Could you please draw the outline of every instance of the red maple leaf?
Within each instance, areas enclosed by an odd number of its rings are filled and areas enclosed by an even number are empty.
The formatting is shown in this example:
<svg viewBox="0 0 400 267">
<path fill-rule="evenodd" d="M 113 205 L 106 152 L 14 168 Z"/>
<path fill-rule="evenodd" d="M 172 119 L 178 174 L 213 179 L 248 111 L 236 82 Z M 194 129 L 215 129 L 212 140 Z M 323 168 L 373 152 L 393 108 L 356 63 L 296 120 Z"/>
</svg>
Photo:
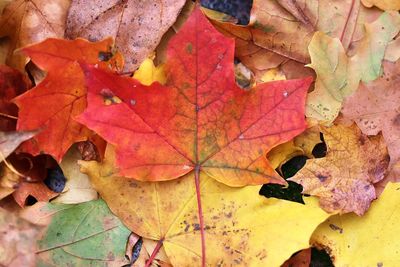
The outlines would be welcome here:
<svg viewBox="0 0 400 267">
<path fill-rule="evenodd" d="M 86 90 L 82 71 L 77 61 L 82 60 L 91 64 L 97 64 L 106 68 L 111 61 L 104 63 L 104 58 L 111 60 L 112 55 L 110 51 L 114 42 L 110 39 L 95 43 L 91 43 L 82 39 L 77 39 L 73 41 L 53 39 L 48 39 L 42 42 L 22 49 L 25 54 L 29 56 L 36 65 L 47 72 L 46 78 L 31 90 L 16 98 L 15 103 L 19 106 L 18 130 L 30 130 L 39 128 L 44 129 L 30 141 L 24 144 L 23 150 L 34 155 L 44 152 L 51 155 L 59 161 L 71 145 L 75 142 L 86 140 L 91 134 L 89 130 L 72 119 L 83 111 L 86 106 Z"/>
<path fill-rule="evenodd" d="M 147 87 L 128 77 L 121 77 L 93 66 L 83 65 L 88 89 L 88 108 L 77 118 L 80 122 L 96 132 L 106 140 L 116 146 L 117 164 L 121 175 L 145 181 L 171 180 L 188 174 L 194 174 L 199 210 L 200 230 L 204 228 L 201 208 L 199 180 L 202 173 L 231 186 L 242 186 L 250 184 L 274 183 L 285 184 L 284 180 L 275 172 L 266 159 L 265 155 L 271 148 L 289 140 L 303 131 L 306 126 L 304 116 L 305 98 L 312 78 L 260 84 L 250 90 L 243 90 L 236 85 L 233 71 L 234 41 L 225 37 L 214 29 L 197 7 L 182 29 L 170 41 L 167 52 L 168 56 L 166 65 L 167 85 L 155 83 Z M 204 234 L 202 230 L 203 264 L 205 248 Z"/>
</svg>

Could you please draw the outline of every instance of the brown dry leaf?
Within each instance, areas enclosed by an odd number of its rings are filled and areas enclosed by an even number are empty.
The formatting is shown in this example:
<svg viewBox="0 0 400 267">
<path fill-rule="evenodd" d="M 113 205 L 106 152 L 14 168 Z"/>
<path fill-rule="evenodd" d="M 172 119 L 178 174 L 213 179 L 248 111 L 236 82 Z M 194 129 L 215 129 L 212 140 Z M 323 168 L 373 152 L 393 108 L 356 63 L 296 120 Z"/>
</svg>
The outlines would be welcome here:
<svg viewBox="0 0 400 267">
<path fill-rule="evenodd" d="M 16 215 L 0 208 L 0 266 L 15 267 L 35 267 L 36 256 L 35 252 L 36 248 L 36 241 L 41 227 L 32 224 L 20 218 Z"/>
<path fill-rule="evenodd" d="M 376 9 L 368 9 L 361 5 L 359 0 L 334 0 L 306 1 L 302 0 L 292 1 L 282 0 L 272 1 L 254 0 L 249 27 L 245 27 L 214 21 L 215 25 L 223 32 L 234 36 L 239 40 L 243 40 L 237 46 L 237 57 L 244 62 L 255 61 L 250 67 L 253 71 L 264 70 L 282 65 L 283 70 L 285 65 L 288 70 L 296 70 L 296 72 L 284 71 L 288 79 L 294 78 L 287 75 L 307 75 L 307 71 L 304 67 L 310 60 L 307 47 L 315 31 L 321 31 L 329 33 L 331 37 L 339 37 L 346 51 L 353 47 L 364 33 L 363 23 L 374 21 L 380 15 L 380 11 Z"/>
<path fill-rule="evenodd" d="M 384 70 L 382 75 L 375 81 L 368 83 L 362 83 L 356 92 L 351 96 L 347 98 L 341 111 L 345 119 L 355 121 L 363 133 L 369 135 L 376 135 L 381 131 L 388 147 L 391 163 L 394 164 L 400 160 L 400 92 L 398 85 L 400 82 L 400 62 L 393 63 L 384 61 L 383 66 Z"/>
<path fill-rule="evenodd" d="M 29 195 L 35 198 L 40 201 L 47 201 L 52 198 L 53 198 L 59 194 L 52 191 L 45 185 L 43 181 L 47 175 L 47 168 L 54 168 L 54 160 L 47 155 L 41 155 L 33 157 L 32 155 L 24 153 L 19 153 L 17 154 L 13 153 L 7 159 L 12 166 L 21 174 L 24 175 L 20 179 L 13 196 L 16 202 L 23 208 Z"/>
<path fill-rule="evenodd" d="M 123 53 L 126 61 L 124 70 L 130 71 L 136 69 L 140 64 L 157 46 L 164 33 L 171 27 L 179 13 L 185 3 L 185 0 L 139 1 L 141 0 L 114 0 L 110 1 L 100 0 L 72 0 L 68 15 L 67 24 L 66 37 L 70 38 L 83 37 L 93 41 L 98 41 L 110 36 L 114 38 L 116 44 L 116 48 Z"/>
<path fill-rule="evenodd" d="M 320 126 L 322 132 L 327 146 L 327 157 L 308 160 L 306 164 L 293 178 L 289 179 L 302 185 L 304 193 L 320 197 L 320 206 L 329 212 L 341 213 L 354 212 L 360 216 L 370 207 L 370 202 L 376 198 L 376 194 L 373 184 L 383 179 L 389 164 L 389 159 L 383 139 L 379 136 L 370 139 L 360 131 L 356 125 L 348 127 L 340 125 L 335 125 L 329 128 Z"/>
<path fill-rule="evenodd" d="M 34 43 L 39 42 L 50 37 L 64 37 L 65 23 L 70 0 L 54 0 L 50 1 L 44 0 L 17 0 L 10 3 L 4 10 L 0 20 L 0 37 L 9 36 L 11 40 L 11 42 L 7 60 L 7 64 L 20 70 L 23 71 L 27 61 L 26 57 L 21 54 L 14 54 L 15 49 Z"/>
<path fill-rule="evenodd" d="M 33 183 L 26 182 L 22 182 L 19 186 L 17 190 L 13 193 L 13 196 L 16 202 L 22 207 L 26 206 L 26 201 L 29 196 L 35 197 L 34 198 L 38 201 L 42 201 L 47 202 L 51 199 L 55 197 L 59 194 L 49 189 L 45 184 L 41 182 Z"/>
</svg>

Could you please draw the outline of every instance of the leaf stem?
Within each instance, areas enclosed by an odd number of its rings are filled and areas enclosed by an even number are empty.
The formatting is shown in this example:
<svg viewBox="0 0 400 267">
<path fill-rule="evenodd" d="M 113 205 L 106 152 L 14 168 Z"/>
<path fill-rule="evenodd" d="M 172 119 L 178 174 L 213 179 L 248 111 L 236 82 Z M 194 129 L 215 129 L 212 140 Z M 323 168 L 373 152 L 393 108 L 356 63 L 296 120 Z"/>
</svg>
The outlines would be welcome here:
<svg viewBox="0 0 400 267">
<path fill-rule="evenodd" d="M 0 112 L 0 116 L 12 119 L 17 120 L 18 118 L 18 117 L 10 115 Z"/>
<path fill-rule="evenodd" d="M 197 164 L 195 168 L 195 178 L 196 192 L 198 208 L 198 213 L 200 228 L 201 240 L 202 260 L 202 265 L 200 266 L 205 267 L 206 265 L 206 253 L 205 240 L 204 223 L 202 207 L 201 201 L 200 182 L 200 165 Z"/>
<path fill-rule="evenodd" d="M 150 267 L 156 256 L 161 248 L 163 244 L 164 239 L 163 238 L 159 240 L 150 257 L 146 262 L 146 263 L 145 267 Z"/>
</svg>

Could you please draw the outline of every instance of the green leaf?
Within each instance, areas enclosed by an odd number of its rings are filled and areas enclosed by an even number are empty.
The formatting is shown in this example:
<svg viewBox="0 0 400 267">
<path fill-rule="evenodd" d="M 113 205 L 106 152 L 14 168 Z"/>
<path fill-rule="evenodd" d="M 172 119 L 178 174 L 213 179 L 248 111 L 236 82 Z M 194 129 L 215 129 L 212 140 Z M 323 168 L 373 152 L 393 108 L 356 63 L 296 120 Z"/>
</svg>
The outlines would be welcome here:
<svg viewBox="0 0 400 267">
<path fill-rule="evenodd" d="M 118 218 L 111 213 L 104 201 L 97 200 L 75 205 L 61 204 L 47 204 L 38 211 L 40 214 L 35 216 L 44 217 L 51 216 L 51 220 L 47 230 L 43 237 L 38 242 L 38 258 L 37 266 L 120 266 L 129 263 L 125 258 L 125 247 L 130 232 L 121 222 Z"/>
</svg>

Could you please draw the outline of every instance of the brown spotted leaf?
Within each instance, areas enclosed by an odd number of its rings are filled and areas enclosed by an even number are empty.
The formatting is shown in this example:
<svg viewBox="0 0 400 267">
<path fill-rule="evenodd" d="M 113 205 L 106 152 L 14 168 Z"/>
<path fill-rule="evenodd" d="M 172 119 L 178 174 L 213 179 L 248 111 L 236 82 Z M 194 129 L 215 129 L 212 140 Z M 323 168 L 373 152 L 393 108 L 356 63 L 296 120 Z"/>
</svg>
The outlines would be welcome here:
<svg viewBox="0 0 400 267">
<path fill-rule="evenodd" d="M 115 39 L 117 49 L 122 52 L 126 60 L 125 70 L 132 70 L 138 67 L 141 62 L 156 48 L 162 36 L 175 21 L 177 16 L 186 1 L 182 0 L 143 1 L 137 0 L 114 0 L 110 1 L 102 0 L 73 0 L 69 12 L 67 22 L 66 37 L 71 38 L 81 37 L 86 38 L 92 41 L 97 41 L 105 38 L 111 36 Z"/>
<path fill-rule="evenodd" d="M 353 95 L 347 98 L 341 111 L 345 119 L 351 120 L 355 122 L 364 134 L 371 135 L 376 135 L 381 131 L 388 148 L 392 165 L 400 160 L 400 91 L 398 87 L 400 80 L 400 62 L 393 63 L 385 61 L 383 65 L 384 69 L 383 74 L 375 81 L 368 83 L 363 83 Z"/>
<path fill-rule="evenodd" d="M 380 136 L 370 139 L 359 130 L 357 126 L 353 125 L 348 127 L 336 125 L 329 128 L 320 126 L 328 151 L 326 157 L 308 160 L 306 164 L 291 180 L 301 184 L 304 188 L 303 192 L 320 198 L 320 204 L 326 211 L 342 213 L 353 212 L 361 216 L 369 208 L 370 202 L 376 198 L 375 187 L 372 185 L 383 179 L 389 163 L 389 159 L 386 147 L 383 140 Z"/>
</svg>

